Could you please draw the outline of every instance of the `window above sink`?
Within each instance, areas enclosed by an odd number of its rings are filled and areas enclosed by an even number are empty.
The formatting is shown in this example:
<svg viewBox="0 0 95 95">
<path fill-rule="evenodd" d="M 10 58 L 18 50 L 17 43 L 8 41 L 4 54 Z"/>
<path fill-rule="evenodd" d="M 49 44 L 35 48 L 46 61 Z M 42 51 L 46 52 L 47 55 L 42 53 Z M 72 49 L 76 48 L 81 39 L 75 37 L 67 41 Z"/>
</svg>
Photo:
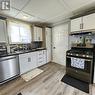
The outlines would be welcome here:
<svg viewBox="0 0 95 95">
<path fill-rule="evenodd" d="M 27 24 L 17 22 L 13 21 L 8 21 L 8 30 L 9 40 L 10 44 L 24 43 L 31 43 L 32 39 L 31 34 L 31 26 Z"/>
</svg>

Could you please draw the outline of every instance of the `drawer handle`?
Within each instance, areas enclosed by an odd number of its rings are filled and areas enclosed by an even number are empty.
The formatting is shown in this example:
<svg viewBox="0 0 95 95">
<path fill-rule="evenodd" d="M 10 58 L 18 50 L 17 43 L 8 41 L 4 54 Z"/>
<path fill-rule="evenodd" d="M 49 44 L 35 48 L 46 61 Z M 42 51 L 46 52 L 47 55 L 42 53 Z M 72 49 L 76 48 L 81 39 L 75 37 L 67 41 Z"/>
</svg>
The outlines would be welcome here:
<svg viewBox="0 0 95 95">
<path fill-rule="evenodd" d="M 39 61 L 39 63 L 42 63 L 44 61 Z"/>
<path fill-rule="evenodd" d="M 43 54 L 38 54 L 41 55 Z"/>
<path fill-rule="evenodd" d="M 43 59 L 43 57 L 39 57 L 39 59 Z"/>
</svg>

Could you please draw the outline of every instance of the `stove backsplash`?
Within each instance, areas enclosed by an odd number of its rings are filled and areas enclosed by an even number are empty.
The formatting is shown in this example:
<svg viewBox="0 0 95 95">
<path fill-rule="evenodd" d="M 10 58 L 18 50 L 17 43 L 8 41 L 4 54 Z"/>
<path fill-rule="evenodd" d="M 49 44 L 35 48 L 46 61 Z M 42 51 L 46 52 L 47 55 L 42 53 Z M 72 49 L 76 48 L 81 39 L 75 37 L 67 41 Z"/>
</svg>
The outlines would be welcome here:
<svg viewBox="0 0 95 95">
<path fill-rule="evenodd" d="M 89 35 L 85 36 L 79 35 L 73 35 L 71 36 L 70 37 L 70 43 L 73 44 L 95 44 L 95 35 Z"/>
</svg>

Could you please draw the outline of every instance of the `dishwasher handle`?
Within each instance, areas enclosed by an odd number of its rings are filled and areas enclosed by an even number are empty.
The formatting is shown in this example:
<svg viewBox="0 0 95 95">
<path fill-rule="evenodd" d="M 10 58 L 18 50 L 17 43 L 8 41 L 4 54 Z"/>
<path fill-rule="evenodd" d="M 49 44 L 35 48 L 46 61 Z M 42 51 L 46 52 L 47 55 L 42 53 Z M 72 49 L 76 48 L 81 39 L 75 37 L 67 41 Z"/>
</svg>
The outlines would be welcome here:
<svg viewBox="0 0 95 95">
<path fill-rule="evenodd" d="M 0 61 L 3 61 L 11 59 L 17 58 L 17 56 L 6 56 L 8 57 L 4 57 L 0 58 Z"/>
</svg>

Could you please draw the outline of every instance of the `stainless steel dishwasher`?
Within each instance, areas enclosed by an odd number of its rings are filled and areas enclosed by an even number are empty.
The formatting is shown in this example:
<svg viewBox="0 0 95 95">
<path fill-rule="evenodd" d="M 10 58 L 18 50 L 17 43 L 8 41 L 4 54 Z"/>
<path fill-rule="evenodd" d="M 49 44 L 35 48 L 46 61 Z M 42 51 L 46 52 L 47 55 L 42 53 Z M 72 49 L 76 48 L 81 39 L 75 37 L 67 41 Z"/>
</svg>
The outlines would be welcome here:
<svg viewBox="0 0 95 95">
<path fill-rule="evenodd" d="M 0 84 L 1 84 L 10 80 L 18 76 L 19 76 L 20 72 L 19 67 L 19 63 L 18 56 L 16 55 L 12 56 L 9 56 L 0 58 Z"/>
</svg>

